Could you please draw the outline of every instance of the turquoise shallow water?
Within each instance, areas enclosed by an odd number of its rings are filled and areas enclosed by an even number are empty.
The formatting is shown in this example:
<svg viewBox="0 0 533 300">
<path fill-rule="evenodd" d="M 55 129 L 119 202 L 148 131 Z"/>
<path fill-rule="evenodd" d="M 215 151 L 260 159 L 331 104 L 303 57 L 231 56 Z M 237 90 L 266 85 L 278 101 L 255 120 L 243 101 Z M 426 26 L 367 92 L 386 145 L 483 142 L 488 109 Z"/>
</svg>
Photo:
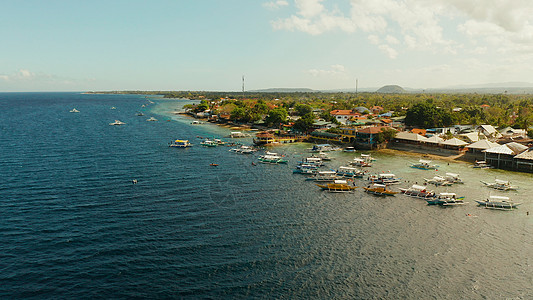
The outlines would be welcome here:
<svg viewBox="0 0 533 300">
<path fill-rule="evenodd" d="M 417 158 L 373 153 L 377 160 L 371 172 L 391 171 L 401 178 L 405 187 L 438 173 L 453 172 L 461 174 L 466 183 L 452 188 L 435 188 L 439 191 L 454 191 L 471 203 L 461 207 L 443 208 L 426 205 L 424 201 L 403 196 L 380 198 L 357 191 L 351 194 L 333 194 L 322 192 L 311 182 L 291 172 L 295 162 L 308 153 L 309 143 L 278 146 L 275 151 L 285 154 L 290 161 L 288 165 L 251 165 L 258 157 L 231 154 L 228 147 L 202 148 L 196 136 L 225 137 L 231 130 L 209 124 L 191 126 L 190 119 L 169 113 L 188 102 L 184 100 L 165 100 L 132 95 L 84 95 L 72 93 L 0 94 L 1 119 L 0 204 L 0 293 L 1 298 L 132 298 L 306 298 L 411 299 L 525 299 L 533 297 L 533 215 L 533 207 L 531 175 L 495 170 L 473 170 L 468 164 L 437 161 L 440 166 L 438 172 L 413 169 L 407 166 Z M 473 200 L 499 194 L 481 186 L 480 180 L 490 181 L 496 178 L 512 180 L 521 190 L 505 194 L 524 204 L 516 211 L 492 211 L 477 207 Z M 328 168 L 335 168 L 353 159 L 354 154 L 336 152 Z M 168 148 L 168 142 L 177 138 L 190 139 L 196 146 L 186 149 Z M 116 119 L 126 122 L 126 126 L 108 126 Z M 136 111 L 144 111 L 145 117 L 135 116 Z M 68 113 L 75 106 L 81 113 Z M 159 122 L 146 122 L 153 115 Z M 209 167 L 210 162 L 217 162 L 220 167 Z M 367 183 L 357 180 L 359 186 Z"/>
</svg>

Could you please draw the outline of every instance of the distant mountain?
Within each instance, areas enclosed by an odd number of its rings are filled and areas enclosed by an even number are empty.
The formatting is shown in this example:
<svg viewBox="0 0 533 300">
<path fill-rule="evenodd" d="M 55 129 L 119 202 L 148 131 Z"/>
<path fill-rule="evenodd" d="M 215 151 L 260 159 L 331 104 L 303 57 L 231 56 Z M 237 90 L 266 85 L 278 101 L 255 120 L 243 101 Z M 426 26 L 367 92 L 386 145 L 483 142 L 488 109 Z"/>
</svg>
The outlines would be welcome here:
<svg viewBox="0 0 533 300">
<path fill-rule="evenodd" d="M 320 92 L 317 90 L 315 90 L 307 88 L 269 88 L 267 89 L 252 90 L 247 92 L 253 92 L 272 93 L 289 93 L 308 92 L 308 93 L 315 92 Z"/>
<path fill-rule="evenodd" d="M 405 90 L 401 87 L 397 85 L 387 85 L 380 88 L 375 92 L 378 93 L 389 93 L 393 94 L 406 93 L 406 90 Z"/>
</svg>

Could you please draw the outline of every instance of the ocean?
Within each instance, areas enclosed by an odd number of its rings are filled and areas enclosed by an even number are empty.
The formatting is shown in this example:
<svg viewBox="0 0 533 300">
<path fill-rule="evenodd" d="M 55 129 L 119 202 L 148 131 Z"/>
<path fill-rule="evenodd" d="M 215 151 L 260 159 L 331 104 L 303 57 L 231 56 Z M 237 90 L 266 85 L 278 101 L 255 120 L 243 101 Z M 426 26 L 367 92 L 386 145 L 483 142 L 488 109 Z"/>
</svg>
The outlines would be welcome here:
<svg viewBox="0 0 533 300">
<path fill-rule="evenodd" d="M 211 124 L 191 125 L 191 119 L 173 113 L 192 100 L 168 99 L 153 96 L 64 93 L 0 93 L 0 175 L 0 297 L 4 299 L 74 298 L 297 299 L 533 299 L 533 191 L 531 174 L 494 170 L 473 169 L 469 164 L 439 161 L 439 171 L 425 171 L 408 167 L 419 158 L 378 153 L 371 154 L 378 159 L 370 172 L 392 172 L 402 179 L 402 183 L 391 188 L 406 187 L 445 172 L 459 173 L 465 180 L 465 185 L 433 188 L 439 192 L 450 191 L 466 197 L 467 205 L 454 207 L 428 206 L 425 201 L 400 195 L 385 198 L 369 195 L 358 189 L 353 193 L 326 193 L 300 175 L 291 173 L 297 161 L 309 154 L 310 144 L 286 144 L 269 150 L 287 155 L 288 165 L 269 165 L 257 163 L 258 154 L 240 155 L 229 151 L 230 147 L 207 148 L 200 146 L 201 138 L 212 137 L 251 144 L 251 138 L 233 140 L 225 137 L 233 130 Z M 506 195 L 523 205 L 512 211 L 495 211 L 478 207 L 474 201 L 484 199 L 490 195 Z M 479 180 L 492 181 L 496 178 L 510 180 L 521 188 L 517 191 L 498 192 L 483 186 Z M 334 152 L 326 169 L 345 165 L 359 153 Z M 195 146 L 184 149 L 167 147 L 173 139 L 189 139 Z M 124 126 L 109 126 L 115 120 L 126 122 Z M 359 187 L 367 184 L 362 178 L 355 181 Z M 155 117 L 158 122 L 147 122 L 148 117 Z M 75 107 L 80 113 L 70 113 Z"/>
</svg>

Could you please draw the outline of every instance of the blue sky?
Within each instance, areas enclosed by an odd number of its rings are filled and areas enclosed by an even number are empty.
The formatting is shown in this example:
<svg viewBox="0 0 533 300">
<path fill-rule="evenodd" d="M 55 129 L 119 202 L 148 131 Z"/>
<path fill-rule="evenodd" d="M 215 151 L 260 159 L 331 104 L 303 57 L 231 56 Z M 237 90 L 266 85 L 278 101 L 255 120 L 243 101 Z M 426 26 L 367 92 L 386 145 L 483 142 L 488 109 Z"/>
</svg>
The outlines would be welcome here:
<svg viewBox="0 0 533 300">
<path fill-rule="evenodd" d="M 356 77 L 361 88 L 395 84 L 412 88 L 434 88 L 465 84 L 480 84 L 498 82 L 533 82 L 533 1 L 525 0 L 294 0 L 251 1 L 247 0 L 103 1 L 30 1 L 3 0 L 0 4 L 0 91 L 77 91 L 100 90 L 206 90 L 237 91 L 241 89 L 241 76 L 246 76 L 246 90 L 280 87 L 289 88 L 335 89 L 354 88 Z"/>
</svg>

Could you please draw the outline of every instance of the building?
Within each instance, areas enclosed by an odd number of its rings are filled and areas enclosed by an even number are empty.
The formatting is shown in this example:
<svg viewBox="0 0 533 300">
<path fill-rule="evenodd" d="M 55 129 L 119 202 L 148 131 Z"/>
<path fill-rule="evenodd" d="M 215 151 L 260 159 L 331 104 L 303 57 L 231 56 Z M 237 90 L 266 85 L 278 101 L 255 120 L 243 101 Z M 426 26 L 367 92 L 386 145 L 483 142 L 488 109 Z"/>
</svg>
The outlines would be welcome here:
<svg viewBox="0 0 533 300">
<path fill-rule="evenodd" d="M 375 126 L 373 127 L 368 127 L 357 131 L 356 134 L 355 144 L 357 148 L 368 149 L 373 149 L 377 147 L 377 135 L 384 129 L 390 127 Z"/>
<path fill-rule="evenodd" d="M 353 118 L 361 116 L 361 114 L 352 110 L 334 110 L 330 112 L 330 115 L 335 117 L 338 122 L 342 124 L 346 124 Z"/>
</svg>

